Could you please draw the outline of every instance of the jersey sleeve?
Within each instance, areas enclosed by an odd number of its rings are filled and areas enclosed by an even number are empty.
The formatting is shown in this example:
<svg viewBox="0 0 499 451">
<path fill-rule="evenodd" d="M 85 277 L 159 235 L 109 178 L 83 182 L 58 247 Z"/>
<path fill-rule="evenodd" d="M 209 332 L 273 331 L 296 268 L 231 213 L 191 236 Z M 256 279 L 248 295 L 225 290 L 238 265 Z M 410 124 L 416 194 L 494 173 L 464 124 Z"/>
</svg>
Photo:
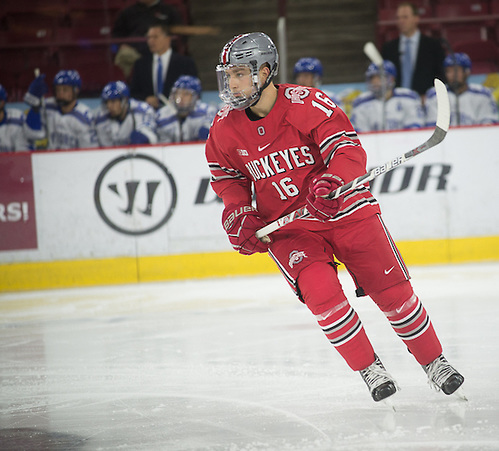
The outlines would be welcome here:
<svg viewBox="0 0 499 451">
<path fill-rule="evenodd" d="M 149 139 L 149 143 L 154 144 L 158 142 L 156 131 L 156 113 L 152 107 L 145 102 L 137 102 L 136 106 L 137 105 L 131 113 L 135 116 L 136 125 L 135 129 L 139 132 L 145 135 Z"/>
<path fill-rule="evenodd" d="M 493 96 L 490 92 L 483 88 L 483 102 L 480 103 L 477 113 L 477 124 L 497 124 L 499 121 L 497 104 Z"/>
<path fill-rule="evenodd" d="M 237 204 L 241 202 L 251 204 L 251 182 L 241 171 L 237 169 L 237 165 L 232 162 L 230 156 L 223 151 L 224 143 L 223 124 L 216 124 L 217 126 L 212 127 L 206 143 L 206 157 L 211 175 L 211 185 L 216 194 L 221 198 L 226 206 L 233 203 Z"/>
</svg>

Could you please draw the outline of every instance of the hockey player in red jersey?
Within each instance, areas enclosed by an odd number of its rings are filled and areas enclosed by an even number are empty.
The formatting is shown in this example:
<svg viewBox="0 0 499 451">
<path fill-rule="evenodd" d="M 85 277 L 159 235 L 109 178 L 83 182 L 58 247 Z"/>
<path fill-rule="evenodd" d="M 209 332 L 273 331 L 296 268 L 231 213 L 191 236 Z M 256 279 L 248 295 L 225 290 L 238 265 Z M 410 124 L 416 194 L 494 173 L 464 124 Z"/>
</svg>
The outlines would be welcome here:
<svg viewBox="0 0 499 451">
<path fill-rule="evenodd" d="M 442 354 L 442 348 L 426 311 L 410 284 L 408 271 L 391 237 L 382 220 L 378 203 L 365 185 L 334 200 L 323 199 L 325 195 L 366 172 L 366 154 L 347 116 L 321 91 L 314 88 L 272 83 L 279 66 L 277 49 L 271 39 L 262 32 L 238 35 L 224 46 L 217 69 L 220 97 L 226 104 L 214 120 L 206 146 L 206 155 L 212 176 L 212 187 L 223 200 L 225 208 L 222 217 L 222 224 L 234 249 L 245 255 L 257 252 L 268 252 L 300 300 L 305 303 L 330 341 L 352 369 L 360 373 L 375 401 L 380 401 L 394 394 L 398 387 L 377 356 L 358 316 L 346 298 L 337 276 L 337 260 L 344 264 L 355 282 L 358 295 L 369 295 L 385 315 L 393 328 L 428 375 L 429 384 L 448 395 L 455 392 L 464 381 L 463 376 L 450 365 Z M 265 240 L 256 239 L 255 232 L 268 223 L 305 205 L 311 214 L 276 231 Z M 256 195 L 256 207 L 252 206 L 252 191 Z"/>
</svg>

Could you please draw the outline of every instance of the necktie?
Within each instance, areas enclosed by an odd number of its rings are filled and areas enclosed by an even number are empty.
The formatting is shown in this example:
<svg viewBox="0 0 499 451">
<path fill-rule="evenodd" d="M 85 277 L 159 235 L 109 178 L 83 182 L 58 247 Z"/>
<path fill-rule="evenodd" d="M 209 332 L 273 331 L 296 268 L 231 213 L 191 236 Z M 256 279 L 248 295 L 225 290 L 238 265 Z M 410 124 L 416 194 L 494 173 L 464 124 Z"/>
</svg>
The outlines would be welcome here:
<svg viewBox="0 0 499 451">
<path fill-rule="evenodd" d="M 163 73 L 162 62 L 161 57 L 158 57 L 157 64 L 157 95 L 159 95 L 163 90 Z"/>
<path fill-rule="evenodd" d="M 411 88 L 412 82 L 412 63 L 411 42 L 408 38 L 405 41 L 405 47 L 404 52 L 402 58 L 402 75 L 401 86 L 405 88 Z"/>
</svg>

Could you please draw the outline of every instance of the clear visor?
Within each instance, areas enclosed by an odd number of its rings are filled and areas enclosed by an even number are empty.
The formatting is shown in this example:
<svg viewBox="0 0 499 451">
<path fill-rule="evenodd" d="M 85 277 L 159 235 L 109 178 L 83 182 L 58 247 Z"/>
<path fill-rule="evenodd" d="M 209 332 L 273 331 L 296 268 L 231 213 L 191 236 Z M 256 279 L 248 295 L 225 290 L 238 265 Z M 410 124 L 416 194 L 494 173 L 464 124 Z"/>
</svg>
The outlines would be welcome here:
<svg viewBox="0 0 499 451">
<path fill-rule="evenodd" d="M 194 110 L 195 105 L 198 98 L 197 94 L 191 89 L 177 88 L 173 89 L 171 94 L 170 99 L 177 111 L 180 116 L 185 116 Z"/>
<path fill-rule="evenodd" d="M 392 75 L 372 75 L 367 81 L 368 89 L 376 98 L 381 99 L 385 94 L 393 89 L 395 85 L 395 81 Z"/>
<path fill-rule="evenodd" d="M 221 100 L 235 109 L 242 110 L 256 103 L 260 96 L 260 90 L 258 74 L 254 73 L 250 65 L 218 65 L 216 69 L 219 93 Z"/>
</svg>

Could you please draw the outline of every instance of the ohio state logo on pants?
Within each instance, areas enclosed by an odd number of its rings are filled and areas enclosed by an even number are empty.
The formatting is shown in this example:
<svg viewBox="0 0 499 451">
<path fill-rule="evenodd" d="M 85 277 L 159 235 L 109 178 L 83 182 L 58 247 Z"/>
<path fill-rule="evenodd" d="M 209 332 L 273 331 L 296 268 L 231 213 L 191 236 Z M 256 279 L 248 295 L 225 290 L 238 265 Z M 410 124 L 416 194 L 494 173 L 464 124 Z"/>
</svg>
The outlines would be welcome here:
<svg viewBox="0 0 499 451">
<path fill-rule="evenodd" d="M 289 265 L 292 269 L 294 265 L 299 264 L 304 258 L 308 258 L 304 251 L 293 250 L 295 251 L 290 252 L 288 265 Z"/>
</svg>

